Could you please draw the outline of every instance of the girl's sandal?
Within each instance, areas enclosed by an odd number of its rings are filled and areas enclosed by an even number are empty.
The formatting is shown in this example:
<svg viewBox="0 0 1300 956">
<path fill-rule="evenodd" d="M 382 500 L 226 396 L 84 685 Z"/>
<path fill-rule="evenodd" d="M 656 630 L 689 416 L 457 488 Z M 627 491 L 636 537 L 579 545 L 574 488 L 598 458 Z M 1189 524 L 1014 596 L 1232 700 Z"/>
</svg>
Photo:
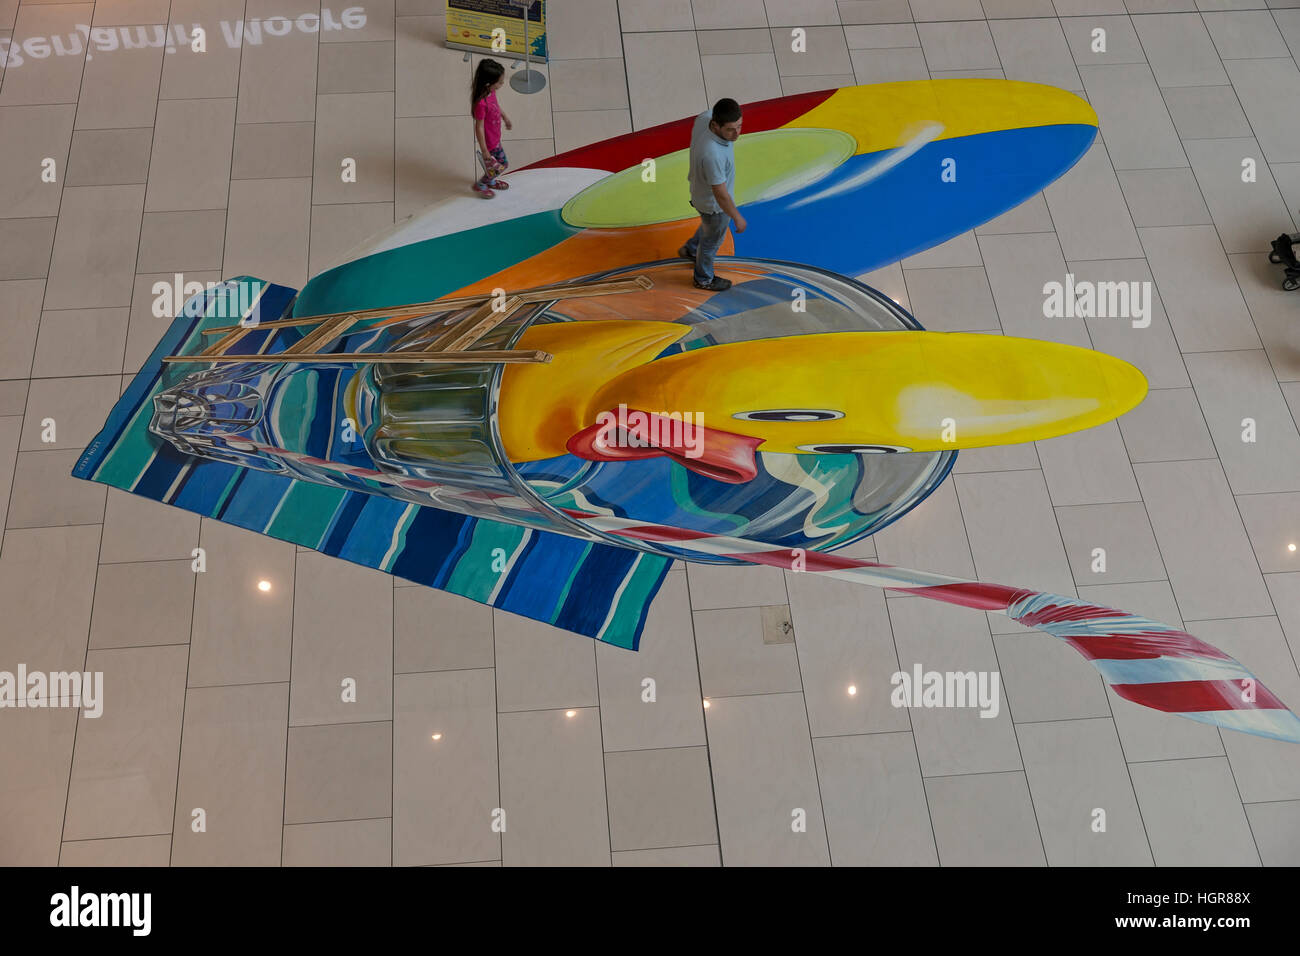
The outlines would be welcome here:
<svg viewBox="0 0 1300 956">
<path fill-rule="evenodd" d="M 495 193 L 492 189 L 482 186 L 476 185 L 472 188 L 481 198 L 488 199 L 494 198 Z"/>
<path fill-rule="evenodd" d="M 505 190 L 510 188 L 508 183 L 501 179 L 497 179 L 490 184 L 492 188 L 499 190 Z"/>
</svg>

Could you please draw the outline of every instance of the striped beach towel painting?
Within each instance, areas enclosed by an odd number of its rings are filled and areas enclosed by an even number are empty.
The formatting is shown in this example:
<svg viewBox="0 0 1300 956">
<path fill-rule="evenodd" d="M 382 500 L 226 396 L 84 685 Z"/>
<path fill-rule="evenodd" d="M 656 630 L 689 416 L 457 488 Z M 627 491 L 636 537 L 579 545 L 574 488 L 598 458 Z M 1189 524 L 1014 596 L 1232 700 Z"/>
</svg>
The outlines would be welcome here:
<svg viewBox="0 0 1300 956">
<path fill-rule="evenodd" d="M 187 456 L 148 431 L 155 396 L 194 368 L 166 365 L 164 355 L 196 353 L 204 347 L 202 329 L 230 324 L 230 302 L 238 303 L 238 316 L 255 307 L 261 320 L 277 319 L 292 300 L 296 290 L 243 276 L 198 294 L 186 305 L 110 413 L 104 426 L 79 458 L 74 475 L 458 595 L 620 647 L 636 650 L 649 607 L 673 562 L 668 558 L 301 480 L 213 460 Z"/>
</svg>

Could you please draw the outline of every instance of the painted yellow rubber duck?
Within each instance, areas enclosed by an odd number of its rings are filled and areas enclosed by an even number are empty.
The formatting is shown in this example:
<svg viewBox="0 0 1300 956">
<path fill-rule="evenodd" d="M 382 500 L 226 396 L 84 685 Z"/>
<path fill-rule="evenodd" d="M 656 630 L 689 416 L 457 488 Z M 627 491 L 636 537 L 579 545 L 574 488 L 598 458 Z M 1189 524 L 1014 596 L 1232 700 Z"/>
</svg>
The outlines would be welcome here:
<svg viewBox="0 0 1300 956">
<path fill-rule="evenodd" d="M 597 461 L 665 454 L 701 473 L 732 482 L 753 477 L 755 451 L 801 454 L 928 452 L 1018 443 L 1054 437 L 1108 422 L 1137 405 L 1148 391 L 1143 373 L 1125 361 L 1092 350 L 1051 342 L 981 334 L 916 331 L 840 332 L 797 335 L 718 344 L 658 356 L 690 331 L 690 326 L 650 321 L 588 321 L 533 325 L 523 335 L 517 347 L 551 352 L 552 363 L 506 367 L 498 416 L 501 439 L 512 462 L 536 461 L 568 453 Z"/>
</svg>

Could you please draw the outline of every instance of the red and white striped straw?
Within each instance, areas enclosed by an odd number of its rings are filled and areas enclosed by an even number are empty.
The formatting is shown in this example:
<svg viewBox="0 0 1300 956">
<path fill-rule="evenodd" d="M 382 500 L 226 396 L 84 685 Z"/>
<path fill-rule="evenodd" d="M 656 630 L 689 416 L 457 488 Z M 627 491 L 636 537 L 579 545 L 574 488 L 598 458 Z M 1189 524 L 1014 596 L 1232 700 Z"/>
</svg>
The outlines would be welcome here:
<svg viewBox="0 0 1300 956">
<path fill-rule="evenodd" d="M 703 532 L 561 507 L 558 511 L 596 531 L 631 541 L 653 542 L 683 551 L 826 576 L 1003 615 L 1063 640 L 1090 661 L 1117 695 L 1143 706 L 1246 733 L 1300 743 L 1300 718 L 1235 659 L 1183 630 L 1130 613 L 1065 596 L 898 567 L 813 550 L 782 548 L 744 538 Z M 430 497 L 430 505 L 461 503 L 472 505 L 488 499 L 530 510 L 536 505 L 516 496 L 480 491 L 471 491 L 311 457 L 236 436 L 226 436 L 232 446 L 258 450 L 317 468 L 391 484 Z"/>
<path fill-rule="evenodd" d="M 1235 659 L 1183 630 L 1124 611 L 1035 590 L 974 581 L 804 549 L 778 548 L 759 542 L 565 509 L 566 513 L 595 528 L 633 540 L 651 541 L 700 553 L 856 582 L 971 608 L 995 612 L 1064 640 L 1091 662 L 1118 695 L 1139 705 L 1252 734 L 1300 743 L 1300 719 Z"/>
</svg>

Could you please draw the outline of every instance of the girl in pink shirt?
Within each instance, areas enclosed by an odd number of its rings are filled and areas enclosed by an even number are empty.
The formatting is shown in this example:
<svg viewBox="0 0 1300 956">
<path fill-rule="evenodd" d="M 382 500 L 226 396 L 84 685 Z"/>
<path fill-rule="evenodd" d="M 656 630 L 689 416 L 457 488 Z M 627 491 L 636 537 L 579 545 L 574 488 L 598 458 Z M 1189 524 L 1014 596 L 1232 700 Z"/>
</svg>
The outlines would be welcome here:
<svg viewBox="0 0 1300 956">
<path fill-rule="evenodd" d="M 484 175 L 472 187 L 484 198 L 493 198 L 495 189 L 508 189 L 510 184 L 498 178 L 509 164 L 501 143 L 501 128 L 503 121 L 507 131 L 513 128 L 510 120 L 500 108 L 495 91 L 503 85 L 505 69 L 498 61 L 484 58 L 477 66 L 472 85 L 472 113 L 479 152 L 479 160 L 484 169 Z"/>
</svg>

